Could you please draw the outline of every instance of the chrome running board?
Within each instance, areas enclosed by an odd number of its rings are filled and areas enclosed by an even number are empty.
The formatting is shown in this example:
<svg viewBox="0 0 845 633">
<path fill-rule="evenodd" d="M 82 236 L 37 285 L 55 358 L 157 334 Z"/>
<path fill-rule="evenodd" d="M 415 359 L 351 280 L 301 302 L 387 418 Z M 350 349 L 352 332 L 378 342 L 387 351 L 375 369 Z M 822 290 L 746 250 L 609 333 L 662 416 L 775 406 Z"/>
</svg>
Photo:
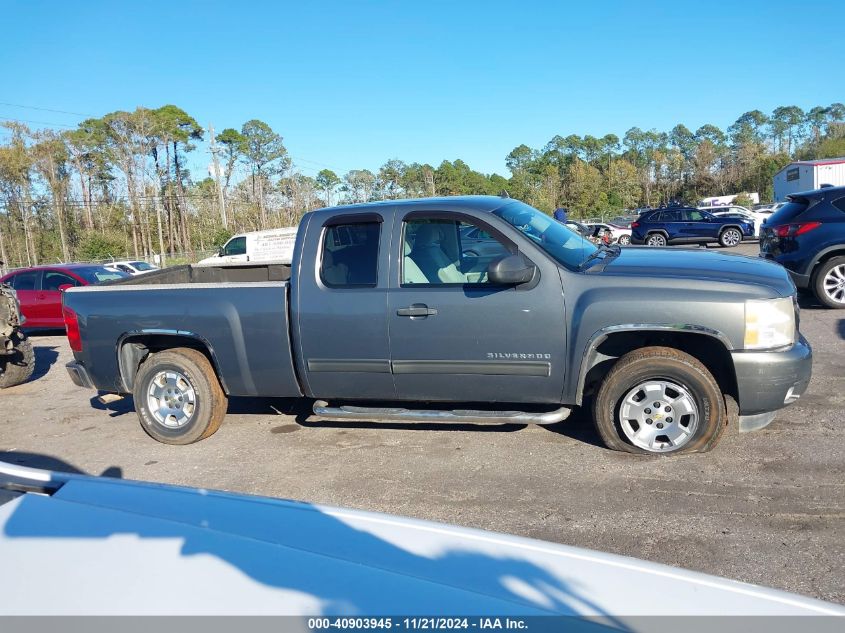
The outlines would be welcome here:
<svg viewBox="0 0 845 633">
<path fill-rule="evenodd" d="M 313 413 L 319 417 L 347 421 L 386 422 L 460 423 L 483 424 L 526 424 L 549 425 L 565 420 L 571 412 L 570 407 L 562 407 L 552 411 L 540 412 L 468 410 L 445 410 L 407 409 L 399 407 L 366 407 L 350 405 L 343 405 L 331 408 L 326 401 L 318 400 L 313 404 Z"/>
</svg>

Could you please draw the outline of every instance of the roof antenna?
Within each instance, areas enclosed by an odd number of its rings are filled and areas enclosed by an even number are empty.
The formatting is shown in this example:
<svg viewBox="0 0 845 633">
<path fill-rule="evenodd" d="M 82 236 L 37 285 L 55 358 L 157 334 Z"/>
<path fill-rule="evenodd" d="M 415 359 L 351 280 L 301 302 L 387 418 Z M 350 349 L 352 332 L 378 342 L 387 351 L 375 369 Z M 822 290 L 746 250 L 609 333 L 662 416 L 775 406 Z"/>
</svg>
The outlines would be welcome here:
<svg viewBox="0 0 845 633">
<path fill-rule="evenodd" d="M 511 197 L 510 196 L 506 189 L 505 191 L 504 189 L 500 192 L 499 197 L 508 199 Z"/>
</svg>

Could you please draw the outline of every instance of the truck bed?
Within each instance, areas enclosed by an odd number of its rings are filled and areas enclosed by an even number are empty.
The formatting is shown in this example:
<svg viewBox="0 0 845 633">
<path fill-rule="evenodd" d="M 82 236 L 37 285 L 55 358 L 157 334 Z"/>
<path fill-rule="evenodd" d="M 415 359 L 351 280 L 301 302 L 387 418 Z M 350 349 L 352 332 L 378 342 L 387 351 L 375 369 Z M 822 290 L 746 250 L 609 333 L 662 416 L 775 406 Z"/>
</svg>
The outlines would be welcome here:
<svg viewBox="0 0 845 633">
<path fill-rule="evenodd" d="M 275 264 L 210 267 L 179 266 L 100 285 L 68 289 L 63 302 L 78 315 L 83 348 L 79 355 L 98 389 L 126 393 L 127 357 L 119 352 L 126 344 L 153 345 L 163 337 L 182 337 L 186 342 L 206 350 L 211 357 L 226 393 L 234 396 L 294 397 L 302 395 L 294 370 L 290 346 L 288 309 L 290 266 Z"/>
<path fill-rule="evenodd" d="M 283 264 L 239 264 L 237 265 L 205 266 L 182 265 L 166 268 L 147 273 L 113 281 L 102 284 L 119 286 L 128 285 L 148 285 L 204 283 L 241 283 L 275 281 L 286 281 L 290 279 L 291 265 Z"/>
</svg>

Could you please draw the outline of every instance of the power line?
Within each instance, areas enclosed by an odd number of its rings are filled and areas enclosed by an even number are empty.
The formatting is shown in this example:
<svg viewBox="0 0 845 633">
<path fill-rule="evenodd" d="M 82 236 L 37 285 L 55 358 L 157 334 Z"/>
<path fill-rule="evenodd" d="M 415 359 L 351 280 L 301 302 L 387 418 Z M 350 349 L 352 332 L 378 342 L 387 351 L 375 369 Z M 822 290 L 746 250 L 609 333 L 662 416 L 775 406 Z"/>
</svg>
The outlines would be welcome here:
<svg viewBox="0 0 845 633">
<path fill-rule="evenodd" d="M 0 117 L 0 122 L 5 121 L 13 121 L 21 123 L 30 123 L 35 124 L 52 126 L 70 128 L 76 128 L 76 125 L 70 125 L 59 123 L 25 119 L 12 118 L 4 116 Z"/>
<path fill-rule="evenodd" d="M 85 117 L 96 117 L 96 115 L 68 111 L 56 109 L 19 104 L 4 102 L 0 102 L 0 105 L 25 109 L 57 113 Z"/>
</svg>

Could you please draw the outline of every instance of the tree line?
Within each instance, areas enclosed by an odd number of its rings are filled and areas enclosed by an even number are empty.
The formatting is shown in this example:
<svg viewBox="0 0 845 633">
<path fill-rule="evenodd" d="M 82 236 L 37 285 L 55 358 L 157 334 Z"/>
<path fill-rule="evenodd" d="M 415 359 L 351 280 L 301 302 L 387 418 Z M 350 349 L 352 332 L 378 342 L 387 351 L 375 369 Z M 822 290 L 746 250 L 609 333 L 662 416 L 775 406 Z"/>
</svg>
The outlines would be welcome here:
<svg viewBox="0 0 845 633">
<path fill-rule="evenodd" d="M 505 157 L 510 176 L 480 173 L 459 159 L 435 166 L 390 159 L 377 170 L 354 169 L 341 176 L 326 168 L 312 178 L 296 169 L 280 134 L 258 118 L 221 131 L 214 139 L 215 165 L 211 178 L 189 172 L 186 157 L 209 133 L 189 114 L 175 105 L 115 112 L 82 121 L 76 129 L 60 132 L 50 129 L 33 130 L 17 120 L 2 123 L 6 136 L 0 140 L 0 258 L 9 266 L 65 261 L 164 255 L 172 260 L 188 260 L 223 243 L 234 232 L 295 225 L 304 213 L 321 206 L 401 198 L 467 194 L 498 194 L 504 191 L 549 213 L 558 206 L 568 206 L 576 217 L 601 215 L 677 199 L 692 203 L 708 196 L 754 191 L 771 200 L 773 175 L 792 160 L 845 156 L 845 105 L 837 103 L 804 111 L 796 106 L 778 107 L 769 115 L 757 110 L 744 113 L 725 130 L 708 123 L 693 131 L 680 123 L 667 132 L 631 128 L 622 136 L 555 136 L 541 149 L 520 144 Z"/>
</svg>

